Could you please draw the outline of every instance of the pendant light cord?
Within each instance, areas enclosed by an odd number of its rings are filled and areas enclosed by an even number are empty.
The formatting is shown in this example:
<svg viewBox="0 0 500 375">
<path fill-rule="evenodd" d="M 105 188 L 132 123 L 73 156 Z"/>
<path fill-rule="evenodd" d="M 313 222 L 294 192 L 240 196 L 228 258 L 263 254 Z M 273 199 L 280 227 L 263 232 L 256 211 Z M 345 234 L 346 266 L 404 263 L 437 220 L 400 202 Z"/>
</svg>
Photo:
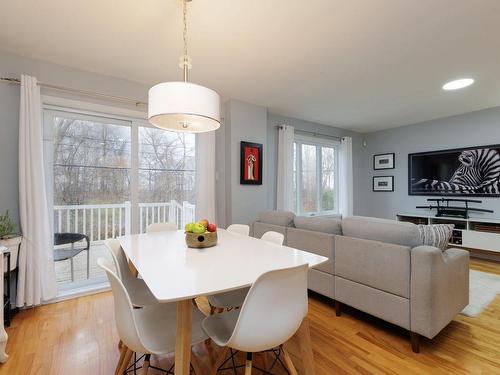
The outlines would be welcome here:
<svg viewBox="0 0 500 375">
<path fill-rule="evenodd" d="M 192 66 L 191 59 L 188 54 L 187 27 L 187 4 L 188 0 L 182 0 L 183 4 L 183 23 L 184 27 L 183 32 L 183 41 L 184 45 L 183 54 L 180 59 L 180 66 L 183 70 L 184 78 L 184 82 L 188 82 L 188 72 Z"/>
<path fill-rule="evenodd" d="M 183 20 L 184 28 L 183 32 L 184 52 L 184 56 L 188 56 L 187 37 L 187 1 L 185 0 L 183 0 Z"/>
</svg>

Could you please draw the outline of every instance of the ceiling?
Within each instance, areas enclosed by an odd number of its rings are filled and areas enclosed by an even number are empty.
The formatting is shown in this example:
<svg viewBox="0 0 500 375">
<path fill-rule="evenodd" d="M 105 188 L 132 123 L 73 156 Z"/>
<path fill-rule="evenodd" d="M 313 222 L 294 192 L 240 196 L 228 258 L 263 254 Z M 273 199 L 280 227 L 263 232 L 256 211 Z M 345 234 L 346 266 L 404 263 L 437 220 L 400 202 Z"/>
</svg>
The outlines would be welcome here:
<svg viewBox="0 0 500 375">
<path fill-rule="evenodd" d="M 265 106 L 276 113 L 364 132 L 390 128 L 500 105 L 500 0 L 194 0 L 188 7 L 190 55 L 193 59 L 192 81 L 216 89 L 221 95 Z M 182 78 L 177 59 L 182 53 L 181 1 L 177 0 L 95 0 L 78 1 L 58 0 L 0 0 L 2 11 L 0 26 L 0 48 L 21 55 L 148 84 Z M 444 82 L 459 77 L 474 77 L 477 84 L 462 90 L 446 93 L 440 88 Z"/>
</svg>

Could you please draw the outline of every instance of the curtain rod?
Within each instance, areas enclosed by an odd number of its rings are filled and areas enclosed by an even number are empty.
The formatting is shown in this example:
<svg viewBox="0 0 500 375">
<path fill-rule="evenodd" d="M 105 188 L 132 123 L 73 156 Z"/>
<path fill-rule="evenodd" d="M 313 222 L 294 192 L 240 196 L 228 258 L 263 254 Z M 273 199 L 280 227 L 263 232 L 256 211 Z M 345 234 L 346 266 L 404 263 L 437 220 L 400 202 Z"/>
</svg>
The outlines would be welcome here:
<svg viewBox="0 0 500 375">
<path fill-rule="evenodd" d="M 125 97 L 117 96 L 83 90 L 75 89 L 46 83 L 38 82 L 38 85 L 41 87 L 64 92 L 75 93 L 86 96 L 104 98 L 124 103 L 132 104 L 138 107 L 141 106 L 147 106 L 148 103 L 137 100 Z M 0 77 L 0 82 L 15 84 L 20 85 L 20 79 L 14 78 Z"/>
<path fill-rule="evenodd" d="M 331 138 L 339 141 L 343 140 L 344 137 L 337 136 L 324 134 L 319 133 L 315 132 L 301 130 L 299 129 L 295 129 L 294 132 L 297 133 L 301 133 L 307 135 L 313 135 L 311 136 L 316 137 Z M 282 125 L 277 125 L 276 127 L 278 128 L 282 128 L 284 126 Z"/>
</svg>

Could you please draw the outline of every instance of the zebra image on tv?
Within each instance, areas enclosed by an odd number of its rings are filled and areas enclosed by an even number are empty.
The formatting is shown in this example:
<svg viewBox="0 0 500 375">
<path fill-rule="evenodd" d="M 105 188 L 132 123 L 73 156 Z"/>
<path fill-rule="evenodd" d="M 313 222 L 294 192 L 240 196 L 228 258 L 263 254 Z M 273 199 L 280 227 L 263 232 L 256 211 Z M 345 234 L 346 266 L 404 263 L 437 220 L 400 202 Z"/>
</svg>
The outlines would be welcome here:
<svg viewBox="0 0 500 375">
<path fill-rule="evenodd" d="M 500 145 L 468 148 L 421 153 L 409 154 L 409 195 L 455 195 L 500 196 Z"/>
</svg>

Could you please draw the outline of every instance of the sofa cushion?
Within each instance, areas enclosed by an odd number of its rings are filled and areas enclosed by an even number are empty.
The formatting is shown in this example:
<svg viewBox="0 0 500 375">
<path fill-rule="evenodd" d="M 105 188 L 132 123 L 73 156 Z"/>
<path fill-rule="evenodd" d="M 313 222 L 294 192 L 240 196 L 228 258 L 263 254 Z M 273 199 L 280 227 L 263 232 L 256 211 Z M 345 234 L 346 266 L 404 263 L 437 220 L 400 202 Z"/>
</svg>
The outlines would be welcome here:
<svg viewBox="0 0 500 375">
<path fill-rule="evenodd" d="M 314 253 L 328 258 L 328 261 L 316 266 L 315 268 L 333 275 L 334 247 L 334 241 L 335 235 L 296 228 L 287 228 L 286 233 L 286 245 L 290 247 Z"/>
<path fill-rule="evenodd" d="M 405 298 L 410 298 L 411 247 L 343 236 L 335 236 L 335 247 L 334 274 L 349 280 Z"/>
<path fill-rule="evenodd" d="M 422 243 L 417 225 L 407 222 L 368 217 L 353 216 L 342 219 L 342 231 L 344 236 L 383 242 L 399 245 L 413 247 L 421 245 Z"/>
<path fill-rule="evenodd" d="M 296 216 L 294 220 L 294 224 L 296 228 L 326 233 L 333 234 L 342 234 L 341 220 L 337 218 L 331 217 L 312 217 Z"/>
<path fill-rule="evenodd" d="M 283 234 L 285 237 L 284 243 L 286 243 L 286 227 L 254 221 L 252 225 L 251 235 L 256 238 L 261 238 L 266 232 L 271 231 L 277 232 Z"/>
<path fill-rule="evenodd" d="M 417 225 L 419 232 L 421 240 L 421 244 L 423 245 L 436 247 L 444 251 L 448 248 L 448 244 L 451 238 L 454 227 L 454 224 L 432 224 L 430 225 Z"/>
<path fill-rule="evenodd" d="M 283 211 L 277 211 L 272 210 L 268 211 L 260 212 L 259 216 L 258 221 L 264 223 L 280 226 L 286 226 L 284 227 L 293 226 L 295 215 L 293 212 Z"/>
</svg>

